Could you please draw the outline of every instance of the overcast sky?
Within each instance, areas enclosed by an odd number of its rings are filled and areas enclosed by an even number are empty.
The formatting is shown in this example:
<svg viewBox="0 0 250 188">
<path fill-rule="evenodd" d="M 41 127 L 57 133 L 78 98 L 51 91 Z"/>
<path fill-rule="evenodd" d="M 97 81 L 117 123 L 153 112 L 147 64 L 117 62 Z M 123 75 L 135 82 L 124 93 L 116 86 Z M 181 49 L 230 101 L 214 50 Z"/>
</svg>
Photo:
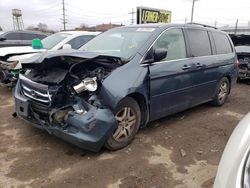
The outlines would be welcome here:
<svg viewBox="0 0 250 188">
<path fill-rule="evenodd" d="M 102 0 L 104 1 L 96 0 L 65 0 L 66 16 L 68 22 L 67 25 L 67 29 L 72 29 L 84 23 L 90 26 L 103 23 L 109 23 L 109 22 L 127 25 L 131 23 L 131 16 L 130 12 L 138 6 L 143 6 L 164 9 L 172 11 L 172 22 L 177 23 L 184 23 L 186 18 L 187 22 L 190 22 L 191 6 L 191 1 L 187 0 Z M 22 10 L 25 28 L 32 25 L 35 26 L 39 23 L 46 23 L 48 27 L 55 30 L 59 30 L 63 28 L 62 23 L 62 0 L 4 0 L 0 0 L 0 26 L 5 30 L 9 30 L 13 29 L 11 10 L 13 8 L 17 8 Z M 194 22 L 201 22 L 207 24 L 221 26 L 229 24 L 230 25 L 234 25 L 238 17 L 240 25 L 247 25 L 250 18 L 250 0 L 200 0 L 195 3 Z"/>
</svg>

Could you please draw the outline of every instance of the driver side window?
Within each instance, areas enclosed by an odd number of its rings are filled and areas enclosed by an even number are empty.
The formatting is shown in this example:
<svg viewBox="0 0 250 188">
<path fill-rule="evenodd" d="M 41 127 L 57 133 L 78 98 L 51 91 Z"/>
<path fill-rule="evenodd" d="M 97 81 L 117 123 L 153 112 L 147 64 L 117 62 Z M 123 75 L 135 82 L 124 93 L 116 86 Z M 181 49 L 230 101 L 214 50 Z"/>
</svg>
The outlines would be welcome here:
<svg viewBox="0 0 250 188">
<path fill-rule="evenodd" d="M 167 50 L 167 54 L 166 58 L 162 59 L 161 61 L 173 60 L 186 58 L 186 49 L 185 42 L 182 29 L 172 29 L 165 31 L 157 40 L 153 46 L 153 49 L 162 48 Z"/>
</svg>

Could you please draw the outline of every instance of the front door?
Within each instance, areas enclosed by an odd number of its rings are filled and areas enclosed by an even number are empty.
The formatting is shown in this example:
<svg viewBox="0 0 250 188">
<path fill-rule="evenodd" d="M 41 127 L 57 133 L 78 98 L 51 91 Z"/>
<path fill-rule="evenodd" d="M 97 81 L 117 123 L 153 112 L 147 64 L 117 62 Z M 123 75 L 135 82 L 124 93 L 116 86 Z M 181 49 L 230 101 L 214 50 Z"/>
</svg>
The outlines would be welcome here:
<svg viewBox="0 0 250 188">
<path fill-rule="evenodd" d="M 192 92 L 192 73 L 196 68 L 191 59 L 187 59 L 186 44 L 184 37 L 182 28 L 173 28 L 165 31 L 156 41 L 153 46 L 153 50 L 159 48 L 163 48 L 167 49 L 167 54 L 166 58 L 158 62 L 155 62 L 149 65 L 150 77 L 150 120 L 154 120 L 187 108 L 191 105 L 193 99 L 191 94 Z"/>
</svg>

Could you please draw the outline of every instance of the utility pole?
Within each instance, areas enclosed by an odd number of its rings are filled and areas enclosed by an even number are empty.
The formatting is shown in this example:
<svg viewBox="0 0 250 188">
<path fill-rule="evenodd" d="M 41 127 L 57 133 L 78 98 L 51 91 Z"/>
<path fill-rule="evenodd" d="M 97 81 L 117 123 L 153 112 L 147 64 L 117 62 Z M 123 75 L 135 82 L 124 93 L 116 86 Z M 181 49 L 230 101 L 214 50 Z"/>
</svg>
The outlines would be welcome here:
<svg viewBox="0 0 250 188">
<path fill-rule="evenodd" d="M 234 34 L 236 34 L 238 29 L 238 20 L 237 18 L 235 25 L 235 29 Z"/>
<path fill-rule="evenodd" d="M 194 8 L 195 0 L 192 0 L 192 5 L 191 18 L 191 24 L 193 21 Z"/>
<path fill-rule="evenodd" d="M 134 8 L 132 8 L 132 12 L 128 13 L 132 15 L 131 24 L 132 25 L 134 25 L 135 22 L 134 15 L 136 12 L 135 13 Z"/>
<path fill-rule="evenodd" d="M 217 27 L 217 21 L 215 19 L 214 26 L 215 27 Z"/>
<path fill-rule="evenodd" d="M 62 0 L 63 12 L 63 20 L 62 18 L 63 22 L 62 20 L 64 31 L 66 30 L 66 22 L 67 24 L 65 17 L 65 4 L 64 0 Z"/>
<path fill-rule="evenodd" d="M 184 19 L 185 25 L 187 22 L 187 17 L 185 17 L 185 21 Z"/>
</svg>

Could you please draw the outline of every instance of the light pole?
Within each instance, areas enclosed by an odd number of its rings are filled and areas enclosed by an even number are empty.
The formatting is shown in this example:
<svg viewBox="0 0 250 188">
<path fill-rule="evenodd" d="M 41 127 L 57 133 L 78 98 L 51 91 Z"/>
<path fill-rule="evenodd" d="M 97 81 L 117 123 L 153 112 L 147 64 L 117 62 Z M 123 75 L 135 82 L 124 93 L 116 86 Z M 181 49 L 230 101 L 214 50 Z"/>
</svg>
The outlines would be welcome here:
<svg viewBox="0 0 250 188">
<path fill-rule="evenodd" d="M 191 24 L 193 21 L 194 8 L 195 0 L 192 0 L 192 5 L 191 18 Z"/>
</svg>

